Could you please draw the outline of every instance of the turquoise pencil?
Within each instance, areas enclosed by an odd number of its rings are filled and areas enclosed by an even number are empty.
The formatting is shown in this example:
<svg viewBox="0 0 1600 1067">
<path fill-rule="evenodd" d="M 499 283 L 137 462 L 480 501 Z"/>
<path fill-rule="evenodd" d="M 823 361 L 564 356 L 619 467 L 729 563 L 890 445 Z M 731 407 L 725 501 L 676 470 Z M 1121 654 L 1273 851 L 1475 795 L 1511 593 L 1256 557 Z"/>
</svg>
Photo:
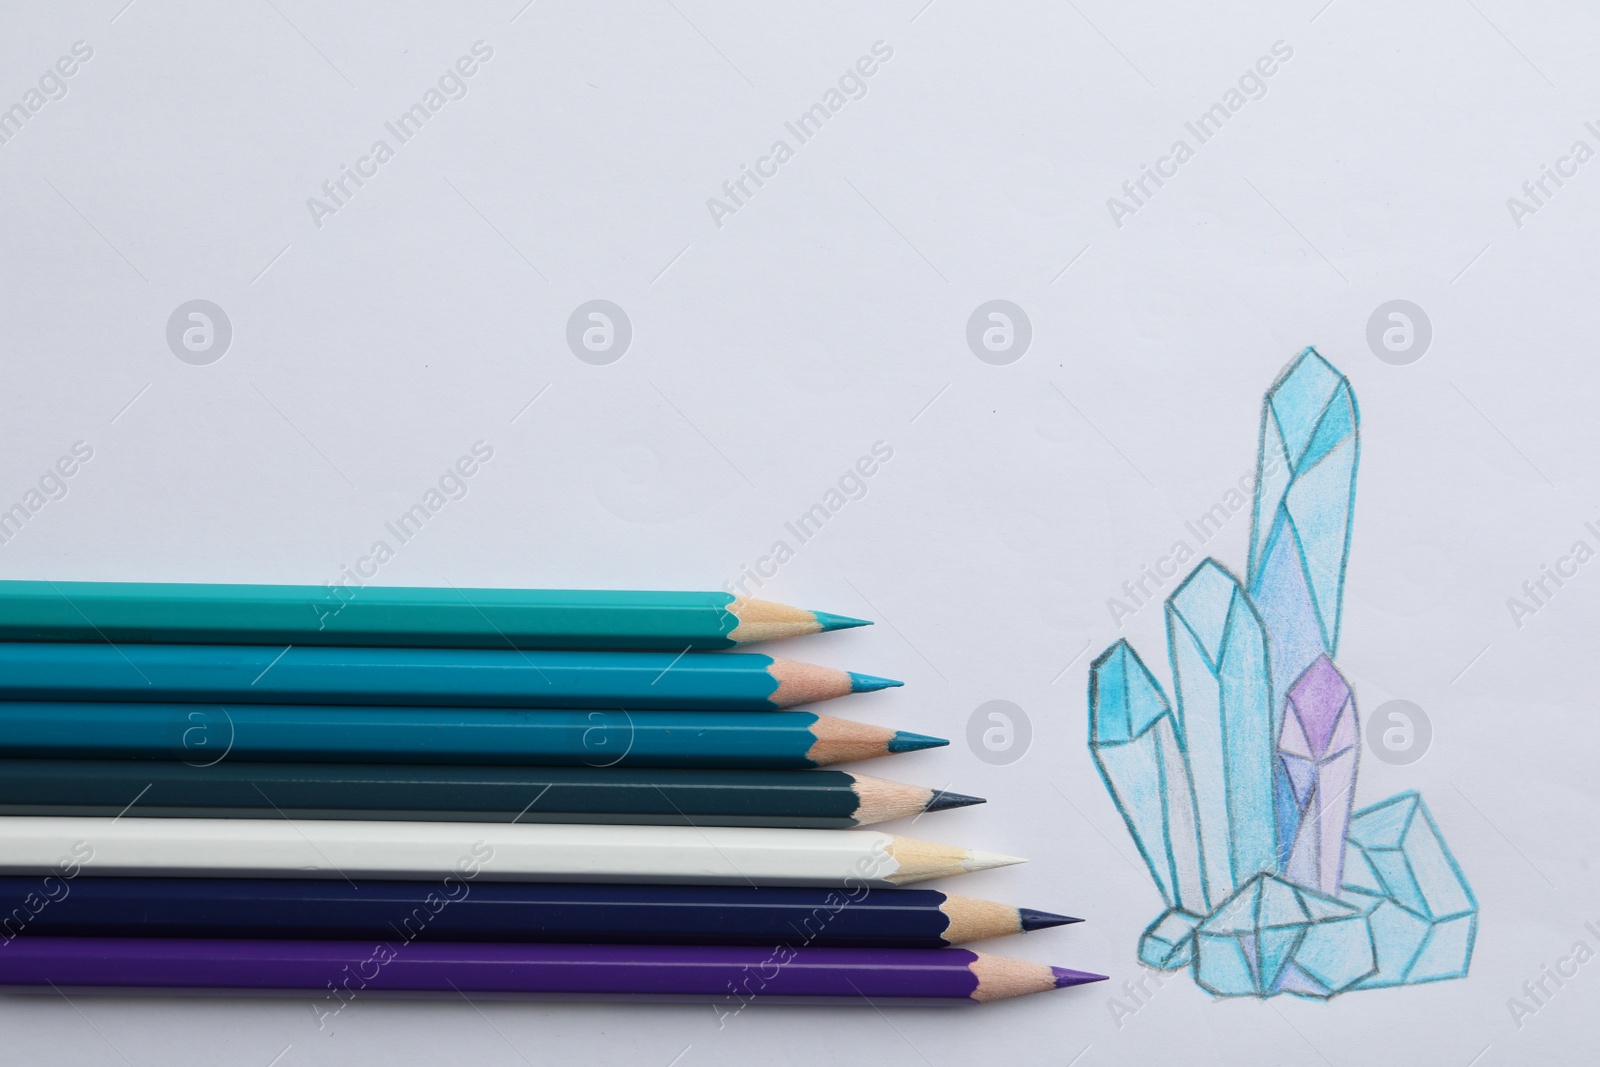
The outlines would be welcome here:
<svg viewBox="0 0 1600 1067">
<path fill-rule="evenodd" d="M 600 710 L 234 705 L 109 702 L 0 702 L 0 758 L 181 760 L 197 766 L 228 760 L 247 761 L 537 765 L 563 767 L 807 768 L 946 745 L 943 739 L 804 712 L 609 712 Z"/>
<path fill-rule="evenodd" d="M 477 706 L 730 711 L 772 710 L 900 685 L 897 681 L 752 653 L 636 652 L 439 648 L 126 644 L 27 641 L 0 643 L 0 700 L 71 700 Z"/>
<path fill-rule="evenodd" d="M 709 650 L 863 625 L 866 621 L 716 592 L 610 591 L 343 586 L 0 581 L 0 639 L 21 640 L 436 647 Z"/>
</svg>

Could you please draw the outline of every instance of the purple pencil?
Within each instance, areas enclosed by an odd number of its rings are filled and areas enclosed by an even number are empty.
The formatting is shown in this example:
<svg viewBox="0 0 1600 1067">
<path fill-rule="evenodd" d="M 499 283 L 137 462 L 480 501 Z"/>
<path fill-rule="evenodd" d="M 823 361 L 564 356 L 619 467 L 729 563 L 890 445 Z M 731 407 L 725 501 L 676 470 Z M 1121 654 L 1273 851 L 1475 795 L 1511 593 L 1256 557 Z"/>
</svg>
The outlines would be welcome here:
<svg viewBox="0 0 1600 1067">
<path fill-rule="evenodd" d="M 0 986 L 60 986 L 309 990 L 346 998 L 368 991 L 624 996 L 757 997 L 936 998 L 984 1002 L 1101 980 L 1104 976 L 958 949 L 781 948 L 394 942 L 215 939 L 181 939 L 20 936 L 0 948 Z"/>
</svg>

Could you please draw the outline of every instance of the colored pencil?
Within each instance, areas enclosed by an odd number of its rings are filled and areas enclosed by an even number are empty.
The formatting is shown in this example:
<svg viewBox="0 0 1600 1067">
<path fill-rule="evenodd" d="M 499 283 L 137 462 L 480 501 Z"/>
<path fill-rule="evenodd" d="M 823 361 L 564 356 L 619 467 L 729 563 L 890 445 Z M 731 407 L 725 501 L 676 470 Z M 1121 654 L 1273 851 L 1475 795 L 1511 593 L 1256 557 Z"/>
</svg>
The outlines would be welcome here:
<svg viewBox="0 0 1600 1067">
<path fill-rule="evenodd" d="M 805 712 L 606 712 L 597 710 L 174 704 L 47 702 L 0 702 L 0 757 L 167 759 L 202 764 L 219 761 L 360 762 L 618 767 L 807 768 L 948 745 L 944 739 Z"/>
<path fill-rule="evenodd" d="M 342 939 L 588 943 L 933 948 L 1018 934 L 1078 922 L 1076 918 L 929 890 L 857 890 L 847 895 L 831 889 L 718 886 L 568 884 L 359 880 L 82 877 L 71 881 L 12 876 L 0 879 L 0 936 L 66 936 Z"/>
<path fill-rule="evenodd" d="M 726 827 L 361 821 L 143 818 L 129 815 L 118 818 L 0 816 L 0 874 L 39 875 L 84 872 L 93 875 L 427 879 L 454 873 L 494 881 L 601 882 L 799 886 L 890 887 L 1019 863 L 1021 859 L 866 830 L 851 831 Z"/>
<path fill-rule="evenodd" d="M 0 759 L 0 816 L 115 816 L 131 811 L 142 817 L 423 820 L 444 822 L 611 823 L 665 825 L 848 828 L 980 803 L 983 799 L 836 770 L 759 770 L 643 769 L 243 762 L 230 760 L 198 766 L 177 761 Z"/>
<path fill-rule="evenodd" d="M 347 586 L 9 581 L 0 582 L 0 639 L 70 641 L 513 648 L 634 649 L 721 649 L 749 643 L 865 625 L 866 621 L 716 592 L 613 591 Z"/>
<path fill-rule="evenodd" d="M 23 642 L 0 642 L 0 700 L 45 700 L 408 705 L 753 711 L 772 710 L 901 685 L 899 681 L 751 653 L 619 652 L 430 648 L 298 647 L 243 645 L 114 645 L 103 642 Z"/>
<path fill-rule="evenodd" d="M 1102 980 L 1105 976 L 957 949 L 792 948 L 458 943 L 204 939 L 20 937 L 0 952 L 0 985 L 180 989 L 284 989 L 326 992 L 333 1003 L 363 991 L 530 994 L 725 998 L 733 1005 L 754 996 L 769 998 L 929 999 L 985 1002 Z"/>
</svg>

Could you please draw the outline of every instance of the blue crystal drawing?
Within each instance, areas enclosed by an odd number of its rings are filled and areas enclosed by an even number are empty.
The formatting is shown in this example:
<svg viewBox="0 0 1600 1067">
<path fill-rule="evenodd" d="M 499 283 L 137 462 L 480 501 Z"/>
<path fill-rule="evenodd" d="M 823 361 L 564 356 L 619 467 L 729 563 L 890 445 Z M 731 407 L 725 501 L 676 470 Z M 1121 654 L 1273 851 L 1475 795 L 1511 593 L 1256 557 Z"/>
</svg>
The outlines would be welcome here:
<svg viewBox="0 0 1600 1067">
<path fill-rule="evenodd" d="M 1179 706 L 1179 726 L 1188 758 L 1202 849 L 1202 867 L 1208 899 L 1219 901 L 1260 871 L 1271 867 L 1276 859 L 1273 808 L 1273 735 L 1265 637 L 1260 620 L 1238 582 L 1211 558 L 1198 565 L 1166 602 L 1169 651 Z"/>
<path fill-rule="evenodd" d="M 1307 349 L 1275 382 L 1265 397 L 1257 470 L 1257 485 L 1248 570 L 1250 595 L 1268 631 L 1272 660 L 1274 708 L 1280 708 L 1284 693 L 1320 654 L 1337 654 L 1345 566 L 1349 552 L 1356 471 L 1359 454 L 1359 413 L 1348 381 L 1312 349 Z"/>
<path fill-rule="evenodd" d="M 1127 643 L 1118 641 L 1091 665 L 1091 751 L 1106 787 L 1115 798 L 1134 841 L 1166 903 L 1199 916 L 1209 910 L 1201 875 L 1192 796 L 1170 706 L 1154 677 Z"/>
<path fill-rule="evenodd" d="M 1283 992 L 1325 998 L 1349 988 L 1376 972 L 1376 959 L 1371 933 L 1361 908 L 1292 883 L 1269 873 L 1257 874 L 1202 922 L 1195 933 L 1195 980 L 1209 992 L 1219 996 L 1268 996 Z"/>
<path fill-rule="evenodd" d="M 1139 937 L 1138 959 L 1160 970 L 1190 969 L 1196 983 L 1216 996 L 1296 996 L 1324 999 L 1349 991 L 1465 977 L 1469 969 L 1477 927 L 1477 900 L 1420 795 L 1408 792 L 1353 812 L 1361 732 L 1354 695 L 1336 664 L 1360 445 L 1359 412 L 1348 380 L 1310 347 L 1287 366 L 1264 399 L 1246 583 L 1212 559 L 1201 561 L 1166 601 L 1166 626 L 1176 708 L 1138 654 L 1123 640 L 1112 645 L 1091 666 L 1088 698 L 1090 754 L 1160 893 L 1164 909 Z"/>
<path fill-rule="evenodd" d="M 1428 982 L 1466 976 L 1476 935 L 1477 901 L 1420 795 L 1412 790 L 1358 812 L 1351 819 L 1344 885 L 1346 901 L 1367 900 L 1367 914 L 1376 942 L 1378 970 L 1359 984 L 1361 988 Z"/>
<path fill-rule="evenodd" d="M 1163 971 L 1180 969 L 1192 963 L 1195 931 L 1203 917 L 1172 908 L 1165 912 L 1143 932 L 1139 945 L 1139 959 L 1147 966 Z"/>
</svg>

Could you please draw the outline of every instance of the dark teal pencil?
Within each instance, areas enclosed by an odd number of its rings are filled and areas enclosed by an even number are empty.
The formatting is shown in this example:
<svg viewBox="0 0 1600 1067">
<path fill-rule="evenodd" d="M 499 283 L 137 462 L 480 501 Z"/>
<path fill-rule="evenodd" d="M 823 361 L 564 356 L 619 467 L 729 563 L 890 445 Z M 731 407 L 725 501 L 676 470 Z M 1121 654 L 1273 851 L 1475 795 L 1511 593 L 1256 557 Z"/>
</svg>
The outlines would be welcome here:
<svg viewBox="0 0 1600 1067">
<path fill-rule="evenodd" d="M 0 699 L 404 705 L 754 711 L 788 707 L 901 685 L 898 681 L 753 653 L 646 652 L 437 648 L 327 647 L 79 642 L 0 642 Z"/>
<path fill-rule="evenodd" d="M 548 822 L 832 829 L 861 826 L 984 802 L 980 798 L 904 784 L 838 770 L 707 770 L 352 764 L 250 763 L 229 760 L 202 766 L 170 761 L 0 759 L 0 815 L 177 818 L 307 819 L 464 822 Z"/>
<path fill-rule="evenodd" d="M 943 739 L 804 712 L 609 712 L 597 710 L 196 704 L 44 701 L 0 703 L 0 756 L 66 759 L 167 759 L 202 764 L 228 759 L 249 761 L 503 764 L 609 767 L 802 768 L 854 761 L 949 744 Z"/>
</svg>

